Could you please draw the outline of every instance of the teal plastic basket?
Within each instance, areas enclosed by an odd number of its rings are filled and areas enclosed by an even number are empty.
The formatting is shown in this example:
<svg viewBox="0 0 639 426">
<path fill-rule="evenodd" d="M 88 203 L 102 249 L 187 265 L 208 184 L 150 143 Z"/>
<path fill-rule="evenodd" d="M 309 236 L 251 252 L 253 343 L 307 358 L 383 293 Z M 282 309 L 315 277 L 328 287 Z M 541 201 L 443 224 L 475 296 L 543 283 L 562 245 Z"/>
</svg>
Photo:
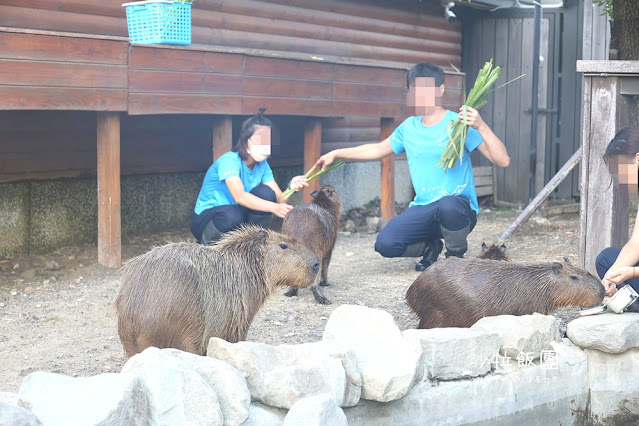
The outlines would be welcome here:
<svg viewBox="0 0 639 426">
<path fill-rule="evenodd" d="M 151 44 L 189 45 L 191 41 L 191 3 L 175 1 L 142 1 L 122 4 L 126 9 L 126 14 L 130 43 Z"/>
</svg>

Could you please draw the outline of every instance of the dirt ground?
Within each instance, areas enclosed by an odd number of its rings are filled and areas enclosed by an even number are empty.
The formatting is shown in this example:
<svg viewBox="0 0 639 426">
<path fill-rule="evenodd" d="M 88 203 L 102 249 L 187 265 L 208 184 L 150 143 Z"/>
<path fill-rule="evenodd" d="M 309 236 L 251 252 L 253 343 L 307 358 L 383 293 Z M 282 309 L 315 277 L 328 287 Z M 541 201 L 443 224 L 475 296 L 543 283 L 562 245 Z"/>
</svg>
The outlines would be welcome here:
<svg viewBox="0 0 639 426">
<path fill-rule="evenodd" d="M 20 256 L 0 261 L 0 392 L 17 392 L 24 376 L 35 371 L 47 371 L 73 376 L 89 376 L 107 372 L 118 372 L 127 360 L 117 334 L 115 311 L 113 305 L 119 283 L 120 271 L 106 268 L 97 264 L 97 248 L 93 245 L 62 248 L 50 254 L 38 256 Z M 413 269 L 417 259 L 409 258 L 384 259 L 373 250 L 376 234 L 349 233 L 342 232 L 337 241 L 328 277 L 332 286 L 325 288 L 325 295 L 332 301 L 332 305 L 318 305 L 309 290 L 301 290 L 298 297 L 290 298 L 284 297 L 285 287 L 278 290 L 258 314 L 250 329 L 248 340 L 274 344 L 310 342 L 320 340 L 326 321 L 334 309 L 342 304 L 356 304 L 385 310 L 391 313 L 401 330 L 415 327 L 417 322 L 404 301 L 406 290 L 419 274 Z M 544 219 L 536 215 L 506 242 L 508 252 L 514 261 L 560 261 L 565 256 L 577 262 L 579 215 L 564 215 Z M 469 256 L 478 256 L 482 242 L 493 243 L 515 218 L 517 210 L 482 210 L 475 230 L 469 238 Z M 194 240 L 187 228 L 176 232 L 132 237 L 122 242 L 123 261 L 168 241 Z"/>
</svg>

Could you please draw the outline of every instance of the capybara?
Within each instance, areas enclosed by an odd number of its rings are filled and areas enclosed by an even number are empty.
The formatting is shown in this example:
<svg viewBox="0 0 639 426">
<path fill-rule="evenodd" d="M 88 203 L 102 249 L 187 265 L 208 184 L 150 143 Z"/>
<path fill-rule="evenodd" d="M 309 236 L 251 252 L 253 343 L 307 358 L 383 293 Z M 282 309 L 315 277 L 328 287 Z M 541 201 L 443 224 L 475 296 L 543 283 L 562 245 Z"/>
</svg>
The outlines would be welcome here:
<svg viewBox="0 0 639 426">
<path fill-rule="evenodd" d="M 162 348 L 168 347 L 203 355 L 211 337 L 218 337 L 233 343 L 245 339 L 254 316 L 277 285 L 306 287 L 318 283 L 320 266 L 319 260 L 314 253 L 291 237 L 253 225 L 245 225 L 238 229 L 227 233 L 211 247 L 192 243 L 171 243 L 154 249 L 131 260 L 126 264 L 116 302 L 119 335 L 127 355 L 131 356 L 151 346 Z"/>
<path fill-rule="evenodd" d="M 505 261 L 510 261 L 509 257 L 506 253 L 506 247 L 503 243 L 499 247 L 492 243 L 491 246 L 487 246 L 485 242 L 482 242 L 482 253 L 477 257 L 480 259 L 500 260 Z"/>
<path fill-rule="evenodd" d="M 469 327 L 483 317 L 501 315 L 522 315 L 535 313 L 548 314 L 557 308 L 565 306 L 592 307 L 602 302 L 604 295 L 604 288 L 600 281 L 588 272 L 569 263 L 545 263 L 528 265 L 481 259 L 456 259 L 450 258 L 435 263 L 421 273 L 407 291 L 406 300 L 410 308 L 421 319 L 417 328 Z"/>
<path fill-rule="evenodd" d="M 319 286 L 328 286 L 327 273 L 332 253 L 337 237 L 342 208 L 341 201 L 332 186 L 322 186 L 319 191 L 312 191 L 312 202 L 298 205 L 286 215 L 283 221 L 281 232 L 294 238 L 311 249 L 319 257 L 321 264 L 321 270 Z M 320 287 L 314 286 L 310 288 L 317 302 L 324 304 L 332 303 L 324 295 Z M 297 295 L 298 290 L 297 286 L 290 289 L 285 295 L 290 296 Z"/>
</svg>

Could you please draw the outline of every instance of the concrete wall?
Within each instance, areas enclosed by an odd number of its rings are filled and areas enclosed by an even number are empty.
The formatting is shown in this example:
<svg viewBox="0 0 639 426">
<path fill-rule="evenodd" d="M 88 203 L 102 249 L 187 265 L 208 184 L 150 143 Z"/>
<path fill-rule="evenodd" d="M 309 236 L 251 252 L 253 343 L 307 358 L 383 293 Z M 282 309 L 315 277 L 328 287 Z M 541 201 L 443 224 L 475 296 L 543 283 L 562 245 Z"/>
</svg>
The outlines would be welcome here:
<svg viewBox="0 0 639 426">
<path fill-rule="evenodd" d="M 95 178 L 84 178 L 0 184 L 0 257 L 18 253 L 45 253 L 64 246 L 97 242 L 97 186 Z M 125 242 L 128 235 L 158 232 L 188 227 L 195 202 L 205 173 L 182 173 L 124 176 L 121 181 L 122 237 Z M 379 161 L 348 164 L 322 177 L 322 183 L 335 186 L 343 202 L 345 210 L 361 206 L 380 196 L 381 169 Z M 396 165 L 396 201 L 401 202 L 411 201 L 413 194 L 406 160 L 397 160 Z M 284 190 L 291 177 L 303 173 L 302 167 L 274 168 L 275 180 Z M 293 204 L 301 203 L 301 194 L 296 194 L 289 200 Z"/>
<path fill-rule="evenodd" d="M 97 184 L 95 178 L 87 178 L 0 184 L 0 257 L 18 253 L 45 253 L 64 246 L 97 242 Z M 124 176 L 121 181 L 122 231 L 123 240 L 129 235 L 164 231 L 188 226 L 191 214 L 203 177 L 202 172 L 164 175 Z"/>
</svg>

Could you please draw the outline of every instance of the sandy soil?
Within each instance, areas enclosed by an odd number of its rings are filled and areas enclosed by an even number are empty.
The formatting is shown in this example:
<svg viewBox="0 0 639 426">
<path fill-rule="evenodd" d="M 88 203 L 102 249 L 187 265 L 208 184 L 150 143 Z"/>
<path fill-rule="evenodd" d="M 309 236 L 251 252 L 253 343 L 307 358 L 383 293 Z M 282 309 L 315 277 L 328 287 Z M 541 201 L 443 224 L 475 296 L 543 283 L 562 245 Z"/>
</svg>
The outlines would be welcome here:
<svg viewBox="0 0 639 426">
<path fill-rule="evenodd" d="M 113 305 L 119 283 L 120 271 L 105 268 L 97 264 L 97 250 L 94 245 L 67 247 L 43 256 L 22 256 L 0 260 L 0 386 L 0 392 L 17 392 L 24 375 L 40 370 L 74 376 L 88 376 L 106 372 L 119 372 L 126 359 L 117 334 L 115 311 Z M 414 268 L 417 259 L 406 258 L 386 259 L 374 252 L 373 247 L 376 235 L 342 232 L 337 241 L 328 277 L 332 286 L 325 289 L 325 294 L 333 303 L 329 305 L 318 305 L 309 290 L 301 290 L 298 297 L 288 298 L 282 295 L 286 289 L 279 289 L 258 314 L 249 332 L 248 340 L 274 344 L 310 342 L 321 339 L 324 326 L 332 311 L 341 304 L 356 304 L 383 309 L 391 313 L 402 330 L 417 326 L 417 321 L 404 302 L 405 291 L 418 275 Z M 578 215 L 561 215 L 547 220 L 540 218 L 528 222 L 506 243 L 508 252 L 514 261 L 560 261 L 567 255 L 574 263 L 578 259 Z M 482 242 L 492 243 L 515 219 L 517 212 L 510 210 L 482 211 L 477 227 L 469 238 L 470 249 L 466 256 L 478 256 Z M 177 232 L 132 237 L 123 242 L 123 261 L 167 241 L 193 240 L 187 228 Z"/>
</svg>

